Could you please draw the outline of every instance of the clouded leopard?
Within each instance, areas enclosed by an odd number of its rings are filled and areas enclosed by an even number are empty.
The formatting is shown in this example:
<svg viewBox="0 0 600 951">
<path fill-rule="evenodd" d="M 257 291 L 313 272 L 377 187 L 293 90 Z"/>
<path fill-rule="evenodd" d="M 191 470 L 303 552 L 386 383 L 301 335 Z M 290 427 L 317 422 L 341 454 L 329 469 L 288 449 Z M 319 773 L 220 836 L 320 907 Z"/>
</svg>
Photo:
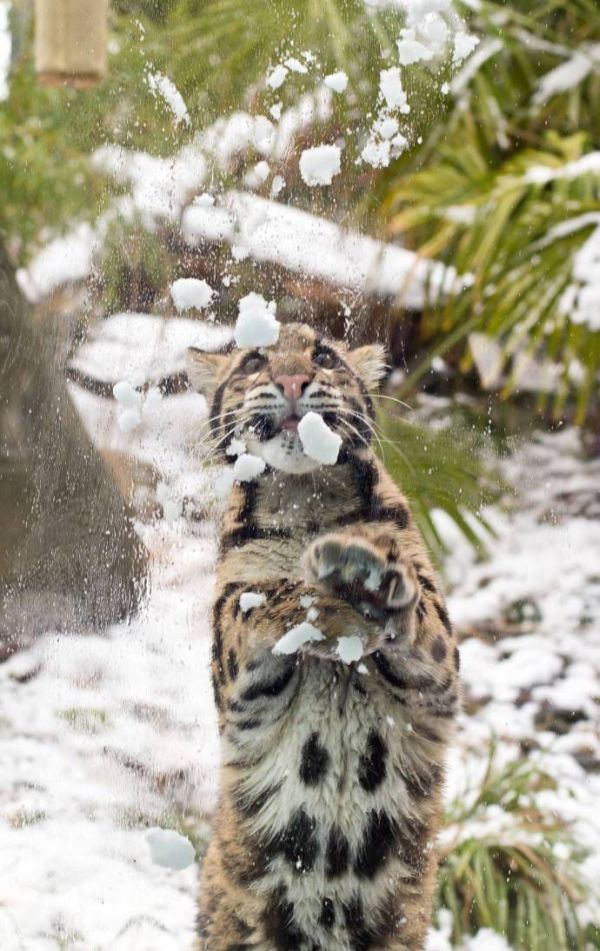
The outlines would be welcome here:
<svg viewBox="0 0 600 951">
<path fill-rule="evenodd" d="M 428 929 L 436 868 L 435 839 L 439 821 L 445 754 L 458 702 L 458 652 L 442 593 L 406 501 L 370 448 L 374 416 L 372 396 L 384 372 L 384 352 L 376 345 L 352 350 L 304 325 L 287 324 L 273 347 L 216 354 L 190 351 L 188 375 L 194 387 L 207 396 L 212 440 L 225 462 L 234 459 L 226 451 L 232 440 L 243 438 L 248 451 L 267 463 L 260 478 L 235 484 L 222 530 L 213 613 L 212 675 L 222 740 L 222 773 L 213 837 L 204 863 L 199 916 L 199 948 L 209 951 L 365 951 L 369 949 L 422 949 Z M 309 411 L 316 411 L 343 440 L 336 465 L 322 466 L 303 453 L 297 422 Z M 324 639 L 307 643 L 294 654 L 272 652 L 284 633 L 305 621 L 319 629 Z M 363 657 L 348 664 L 339 657 L 339 638 L 361 638 Z"/>
</svg>

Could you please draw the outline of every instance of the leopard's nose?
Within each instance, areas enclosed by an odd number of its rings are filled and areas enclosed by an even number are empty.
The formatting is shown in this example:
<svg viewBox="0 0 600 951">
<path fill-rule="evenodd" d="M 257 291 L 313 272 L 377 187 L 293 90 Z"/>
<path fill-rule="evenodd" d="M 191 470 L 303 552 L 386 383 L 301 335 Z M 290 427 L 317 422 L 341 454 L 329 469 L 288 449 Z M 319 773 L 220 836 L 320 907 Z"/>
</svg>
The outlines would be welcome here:
<svg viewBox="0 0 600 951">
<path fill-rule="evenodd" d="M 285 397 L 291 400 L 295 400 L 299 398 L 306 387 L 309 383 L 310 379 L 307 375 L 301 374 L 293 375 L 281 375 L 276 378 L 275 382 L 281 389 Z"/>
</svg>

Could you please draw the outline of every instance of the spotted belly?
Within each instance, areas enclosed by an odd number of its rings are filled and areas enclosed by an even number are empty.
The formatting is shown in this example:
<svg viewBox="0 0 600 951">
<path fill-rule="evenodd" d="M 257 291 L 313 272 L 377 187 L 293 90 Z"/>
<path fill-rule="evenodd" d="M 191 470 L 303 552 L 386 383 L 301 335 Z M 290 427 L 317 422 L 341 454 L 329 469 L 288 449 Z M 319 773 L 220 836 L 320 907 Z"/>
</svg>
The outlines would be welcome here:
<svg viewBox="0 0 600 951">
<path fill-rule="evenodd" d="M 251 807 L 253 837 L 267 856 L 263 874 L 251 886 L 266 901 L 265 932 L 272 947 L 345 951 L 379 946 L 381 942 L 401 932 L 404 912 L 396 897 L 398 884 L 408 885 L 423 861 L 424 840 L 419 837 L 416 851 L 409 829 L 418 819 L 404 776 L 410 755 L 410 728 L 400 707 L 392 708 L 389 694 L 378 685 L 373 668 L 367 663 L 367 673 L 317 660 L 304 664 L 295 690 L 290 690 L 286 711 L 261 728 L 254 741 L 263 749 L 259 760 L 238 787 Z"/>
</svg>

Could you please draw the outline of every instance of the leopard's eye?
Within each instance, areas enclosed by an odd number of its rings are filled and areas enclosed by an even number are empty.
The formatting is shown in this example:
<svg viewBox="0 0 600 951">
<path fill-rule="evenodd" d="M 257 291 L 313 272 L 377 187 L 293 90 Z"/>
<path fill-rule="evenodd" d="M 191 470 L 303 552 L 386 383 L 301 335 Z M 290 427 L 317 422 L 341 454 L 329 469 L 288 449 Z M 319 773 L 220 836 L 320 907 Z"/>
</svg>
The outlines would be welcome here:
<svg viewBox="0 0 600 951">
<path fill-rule="evenodd" d="M 318 366 L 327 369 L 334 368 L 337 364 L 337 360 L 334 354 L 327 350 L 323 350 L 314 355 L 314 361 Z"/>
<path fill-rule="evenodd" d="M 248 356 L 241 367 L 242 371 L 249 374 L 258 372 L 265 364 L 265 358 L 259 354 L 254 354 Z"/>
</svg>

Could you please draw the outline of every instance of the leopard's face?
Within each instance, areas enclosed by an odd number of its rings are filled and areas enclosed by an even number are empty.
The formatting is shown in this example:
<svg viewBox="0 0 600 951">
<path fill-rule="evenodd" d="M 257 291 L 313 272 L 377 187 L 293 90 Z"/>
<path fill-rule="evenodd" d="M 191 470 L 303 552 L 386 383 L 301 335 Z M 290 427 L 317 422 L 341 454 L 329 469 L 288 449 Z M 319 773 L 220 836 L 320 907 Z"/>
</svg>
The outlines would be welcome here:
<svg viewBox="0 0 600 951">
<path fill-rule="evenodd" d="M 373 422 L 373 406 L 370 393 L 377 385 L 384 371 L 384 351 L 377 345 L 349 350 L 344 343 L 323 338 L 307 325 L 289 324 L 282 327 L 278 343 L 272 347 L 248 350 L 235 350 L 226 355 L 189 351 L 188 374 L 193 385 L 208 398 L 210 430 L 217 448 L 224 453 L 234 439 L 243 439 L 248 452 L 261 457 L 272 468 L 291 474 L 307 473 L 320 466 L 304 453 L 298 432 L 299 420 L 310 411 L 320 414 L 328 426 L 341 437 L 345 446 L 365 444 L 370 441 Z"/>
</svg>

